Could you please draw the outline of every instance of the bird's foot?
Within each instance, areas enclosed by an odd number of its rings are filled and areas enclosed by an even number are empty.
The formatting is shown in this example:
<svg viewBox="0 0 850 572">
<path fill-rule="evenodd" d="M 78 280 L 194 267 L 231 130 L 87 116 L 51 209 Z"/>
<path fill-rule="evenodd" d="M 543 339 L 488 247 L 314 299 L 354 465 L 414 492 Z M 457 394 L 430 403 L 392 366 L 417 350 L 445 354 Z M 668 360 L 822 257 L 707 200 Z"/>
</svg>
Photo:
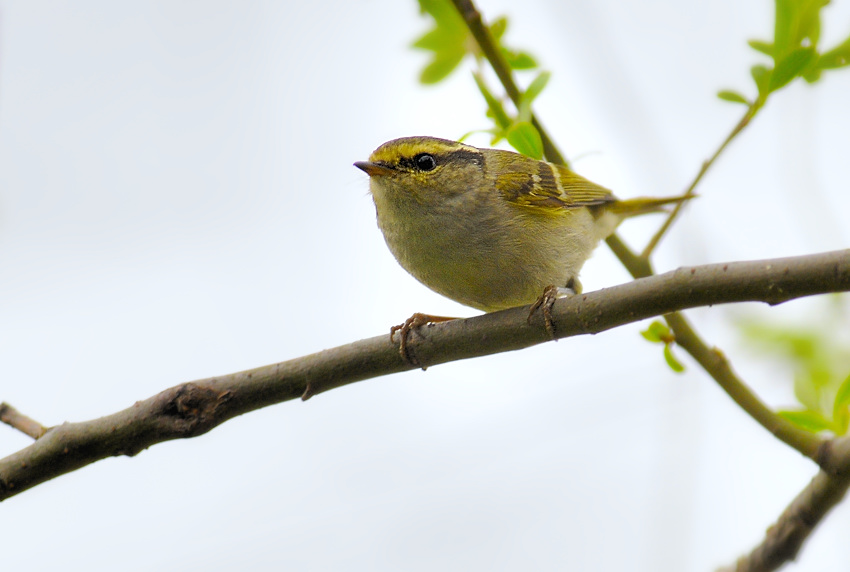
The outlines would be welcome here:
<svg viewBox="0 0 850 572">
<path fill-rule="evenodd" d="M 414 366 L 420 367 L 424 370 L 419 361 L 410 351 L 408 343 L 408 338 L 411 331 L 424 325 L 435 323 L 448 321 L 456 319 L 452 317 L 437 316 L 416 312 L 403 323 L 392 327 L 389 335 L 392 342 L 394 334 L 398 331 L 400 336 L 399 347 L 399 352 L 403 360 Z"/>
<path fill-rule="evenodd" d="M 545 288 L 542 294 L 531 307 L 527 320 L 530 325 L 533 315 L 539 310 L 541 310 L 544 320 L 546 330 L 552 340 L 556 340 L 555 333 L 555 325 L 551 310 L 555 302 L 559 298 L 570 297 L 576 295 L 580 287 L 577 287 L 575 280 L 570 280 L 565 287 L 557 287 L 551 284 Z"/>
</svg>

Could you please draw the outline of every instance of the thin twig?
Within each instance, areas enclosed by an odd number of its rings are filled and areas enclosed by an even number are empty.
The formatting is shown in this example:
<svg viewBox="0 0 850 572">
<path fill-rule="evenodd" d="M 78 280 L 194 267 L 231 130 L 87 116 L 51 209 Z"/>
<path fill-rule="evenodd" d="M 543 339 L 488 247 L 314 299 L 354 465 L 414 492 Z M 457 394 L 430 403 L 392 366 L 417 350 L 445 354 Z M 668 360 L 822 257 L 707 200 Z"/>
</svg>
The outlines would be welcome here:
<svg viewBox="0 0 850 572">
<path fill-rule="evenodd" d="M 200 435 L 234 417 L 256 409 L 300 397 L 307 397 L 359 381 L 415 368 L 400 356 L 397 344 L 386 334 L 296 359 L 243 372 L 182 384 L 107 417 L 79 423 L 66 423 L 51 428 L 33 444 L 0 461 L 0 500 L 109 456 L 134 455 L 159 442 Z M 632 322 L 692 307 L 747 301 L 762 301 L 774 305 L 797 297 L 850 290 L 850 249 L 800 257 L 702 266 L 687 268 L 556 301 L 551 310 L 556 338 L 598 333 Z M 539 312 L 528 324 L 529 306 L 413 329 L 407 348 L 426 366 L 530 347 L 551 340 Z M 808 442 L 798 445 L 805 451 L 815 451 L 823 441 L 808 433 Z"/>
<path fill-rule="evenodd" d="M 3 402 L 0 405 L 0 421 L 18 430 L 34 439 L 38 439 L 47 431 L 46 427 L 29 417 L 21 413 L 15 408 L 7 403 Z"/>
<path fill-rule="evenodd" d="M 747 126 L 761 107 L 761 103 L 758 101 L 751 104 L 742 118 L 736 125 L 711 157 L 703 163 L 698 173 L 684 194 L 686 196 L 693 196 L 696 188 L 705 174 L 735 137 Z M 681 201 L 675 205 L 673 209 L 668 215 L 662 225 L 650 240 L 639 257 L 645 259 L 649 258 L 680 212 L 686 201 Z"/>
</svg>

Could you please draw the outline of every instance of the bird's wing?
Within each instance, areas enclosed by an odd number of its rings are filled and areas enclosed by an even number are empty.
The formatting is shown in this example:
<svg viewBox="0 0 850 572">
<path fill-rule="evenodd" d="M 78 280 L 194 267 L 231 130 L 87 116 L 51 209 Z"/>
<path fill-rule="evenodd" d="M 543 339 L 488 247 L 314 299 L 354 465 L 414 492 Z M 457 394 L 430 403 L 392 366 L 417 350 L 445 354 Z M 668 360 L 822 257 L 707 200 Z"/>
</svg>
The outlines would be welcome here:
<svg viewBox="0 0 850 572">
<path fill-rule="evenodd" d="M 526 158 L 516 159 L 505 156 L 500 163 L 499 173 L 495 177 L 495 187 L 510 202 L 519 206 L 537 207 L 555 210 L 559 210 L 612 203 L 617 200 L 611 191 L 588 180 L 564 167 L 543 161 L 530 161 Z"/>
</svg>

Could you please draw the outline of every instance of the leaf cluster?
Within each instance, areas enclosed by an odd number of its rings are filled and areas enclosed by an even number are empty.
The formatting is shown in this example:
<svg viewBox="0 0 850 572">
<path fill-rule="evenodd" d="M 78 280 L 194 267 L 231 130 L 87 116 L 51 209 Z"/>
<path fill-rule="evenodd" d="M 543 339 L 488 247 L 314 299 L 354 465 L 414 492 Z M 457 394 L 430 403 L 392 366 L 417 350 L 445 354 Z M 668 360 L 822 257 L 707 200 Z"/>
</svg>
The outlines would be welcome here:
<svg viewBox="0 0 850 572">
<path fill-rule="evenodd" d="M 850 65 L 850 36 L 840 44 L 824 52 L 818 50 L 821 28 L 821 11 L 830 0 L 775 0 L 775 16 L 774 37 L 772 41 L 752 39 L 748 43 L 753 49 L 772 59 L 772 66 L 761 64 L 753 65 L 750 71 L 758 93 L 756 101 L 750 101 L 738 92 L 730 90 L 719 91 L 718 97 L 727 101 L 753 106 L 761 106 L 772 93 L 784 87 L 799 76 L 809 83 L 818 82 L 824 70 L 836 69 Z"/>
<path fill-rule="evenodd" d="M 672 347 L 675 342 L 675 336 L 667 325 L 657 320 L 652 322 L 646 330 L 641 331 L 641 335 L 648 341 L 652 343 L 660 343 L 664 345 L 663 354 L 667 364 L 675 373 L 682 373 L 685 369 L 684 365 L 676 358 L 672 351 Z"/>
<path fill-rule="evenodd" d="M 841 340 L 839 335 L 842 328 L 847 329 L 845 297 L 836 297 L 840 307 L 830 307 L 820 312 L 812 313 L 804 323 L 788 325 L 752 320 L 744 321 L 738 325 L 746 340 L 759 350 L 790 364 L 794 371 L 794 394 L 801 407 L 779 410 L 779 414 L 803 429 L 816 433 L 827 431 L 837 436 L 847 434 L 850 423 L 850 349 Z"/>
<path fill-rule="evenodd" d="M 480 130 L 492 134 L 491 145 L 504 140 L 522 154 L 538 159 L 543 158 L 543 145 L 540 133 L 532 123 L 532 104 L 546 86 L 550 78 L 550 72 L 540 71 L 522 93 L 515 110 L 508 110 L 508 99 L 504 95 L 497 97 L 487 85 L 484 74 L 484 57 L 463 20 L 449 0 L 419 0 L 421 12 L 430 16 L 434 23 L 433 27 L 414 42 L 412 47 L 432 52 L 431 61 L 421 70 L 420 81 L 424 84 L 435 84 L 447 78 L 460 64 L 467 55 L 472 56 L 479 67 L 473 74 L 477 86 L 487 105 L 486 116 L 494 123 L 491 128 Z M 488 29 L 508 67 L 515 72 L 538 69 L 538 63 L 530 53 L 507 46 L 503 40 L 509 24 L 508 17 L 501 16 L 488 25 Z"/>
</svg>

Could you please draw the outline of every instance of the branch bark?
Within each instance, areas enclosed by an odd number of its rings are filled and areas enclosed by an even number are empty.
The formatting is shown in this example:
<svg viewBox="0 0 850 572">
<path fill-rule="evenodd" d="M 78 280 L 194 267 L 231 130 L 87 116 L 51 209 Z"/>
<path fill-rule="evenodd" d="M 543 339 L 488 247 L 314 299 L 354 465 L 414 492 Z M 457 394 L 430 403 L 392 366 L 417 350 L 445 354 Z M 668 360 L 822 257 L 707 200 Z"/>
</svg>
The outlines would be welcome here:
<svg viewBox="0 0 850 572">
<path fill-rule="evenodd" d="M 400 357 L 396 344 L 387 334 L 291 360 L 242 372 L 181 384 L 112 415 L 80 423 L 66 423 L 49 429 L 31 445 L 0 461 L 0 501 L 49 480 L 109 456 L 134 455 L 156 443 L 199 435 L 242 413 L 300 397 L 304 398 L 358 381 L 414 368 Z M 556 338 L 598 333 L 622 325 L 692 307 L 747 301 L 759 301 L 774 304 L 805 296 L 850 290 L 850 249 L 800 257 L 690 267 L 557 301 L 552 309 Z M 428 366 L 528 347 L 551 340 L 539 312 L 530 319 L 528 306 L 424 327 L 412 332 L 409 346 L 420 362 Z M 810 445 L 816 448 L 826 443 L 812 435 Z"/>
<path fill-rule="evenodd" d="M 850 484 L 850 438 L 842 437 L 831 442 L 829 447 L 824 448 L 825 458 L 821 462 L 828 469 L 821 470 L 781 514 L 776 523 L 769 528 L 762 543 L 731 566 L 719 569 L 718 572 L 769 572 L 777 569 L 787 562 L 795 560 L 800 549 L 807 538 L 829 511 L 843 499 Z"/>
<path fill-rule="evenodd" d="M 42 424 L 21 413 L 15 408 L 4 402 L 0 404 L 0 421 L 18 430 L 34 439 L 40 438 L 47 430 Z"/>
</svg>

